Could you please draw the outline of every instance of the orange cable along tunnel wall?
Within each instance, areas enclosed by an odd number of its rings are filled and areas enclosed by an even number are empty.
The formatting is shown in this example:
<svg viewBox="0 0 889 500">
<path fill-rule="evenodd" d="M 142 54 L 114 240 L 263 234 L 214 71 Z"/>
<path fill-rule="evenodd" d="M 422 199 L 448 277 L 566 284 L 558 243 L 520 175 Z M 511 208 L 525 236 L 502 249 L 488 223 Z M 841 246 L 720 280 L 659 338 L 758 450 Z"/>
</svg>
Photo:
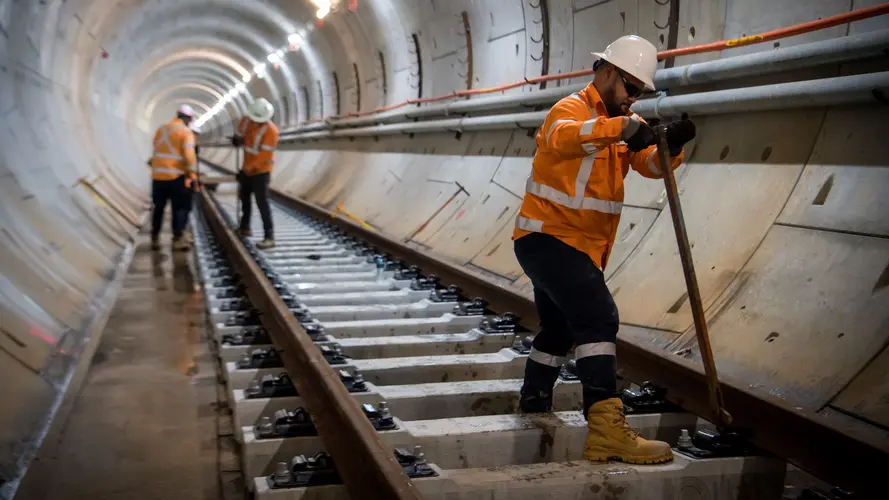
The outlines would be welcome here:
<svg viewBox="0 0 889 500">
<path fill-rule="evenodd" d="M 321 121 L 360 116 L 446 100 L 471 100 L 481 94 L 532 95 L 544 81 L 548 90 L 589 80 L 591 54 L 623 34 L 635 33 L 653 42 L 675 68 L 869 35 L 889 29 L 886 3 L 871 1 L 682 0 L 674 16 L 672 1 L 606 2 L 546 0 L 546 24 L 537 0 L 423 2 L 370 0 L 338 6 L 320 24 L 309 1 L 166 0 L 107 3 L 82 0 L 31 2 L 0 0 L 0 164 L 3 168 L 0 201 L 0 379 L 18 381 L 0 386 L 0 472 L 15 468 L 26 444 L 38 438 L 87 342 L 94 319 L 101 318 L 134 226 L 129 219 L 144 216 L 150 185 L 145 166 L 155 126 L 168 120 L 181 102 L 206 115 L 207 142 L 228 136 L 251 100 L 264 96 L 275 105 L 282 130 Z M 819 412 L 851 428 L 886 437 L 889 349 L 889 143 L 885 139 L 887 88 L 878 84 L 822 102 L 798 97 L 783 107 L 721 111 L 716 104 L 695 118 L 699 134 L 677 176 L 720 375 L 793 405 Z M 336 207 L 401 241 L 427 221 L 411 243 L 530 297 L 531 286 L 514 259 L 510 237 L 536 144 L 526 128 L 510 126 L 496 129 L 384 135 L 364 140 L 330 140 L 281 146 L 272 186 L 335 211 Z M 606 274 L 621 312 L 623 338 L 695 358 L 691 317 L 662 186 L 630 173 L 617 241 Z M 769 73 L 670 88 L 669 95 L 691 99 L 708 92 L 885 74 L 888 60 L 877 51 Z M 236 161 L 229 148 L 203 147 L 208 160 L 232 167 Z M 434 217 L 430 218 L 456 191 L 457 182 L 464 189 Z"/>
</svg>

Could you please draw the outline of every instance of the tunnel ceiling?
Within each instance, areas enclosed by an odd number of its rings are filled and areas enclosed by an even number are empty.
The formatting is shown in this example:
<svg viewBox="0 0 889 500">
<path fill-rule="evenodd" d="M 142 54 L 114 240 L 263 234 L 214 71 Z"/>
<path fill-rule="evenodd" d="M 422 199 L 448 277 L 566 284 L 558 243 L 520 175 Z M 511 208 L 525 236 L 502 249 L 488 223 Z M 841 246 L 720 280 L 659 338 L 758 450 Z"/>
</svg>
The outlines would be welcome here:
<svg viewBox="0 0 889 500">
<path fill-rule="evenodd" d="M 155 127 L 170 120 L 179 104 L 189 103 L 202 115 L 206 159 L 234 170 L 237 157 L 227 148 L 209 146 L 228 135 L 251 101 L 262 96 L 275 104 L 277 124 L 291 134 L 322 126 L 332 116 L 364 113 L 410 100 L 490 87 L 591 68 L 590 55 L 623 34 L 637 33 L 663 51 L 743 37 L 881 4 L 876 0 L 345 0 L 327 6 L 322 0 L 0 0 L 0 240 L 2 328 L 0 343 L 0 377 L 22 381 L 21 387 L 0 393 L 0 400 L 12 402 L 0 413 L 0 444 L 12 441 L 13 457 L 22 456 L 23 436 L 36 436 L 71 374 L 51 363 L 76 361 L 91 337 L 88 328 L 104 311 L 132 235 L 144 217 L 150 184 L 145 165 Z M 750 389 L 866 433 L 889 429 L 889 364 L 889 145 L 884 134 L 887 60 L 876 52 L 752 75 L 739 71 L 725 78 L 672 85 L 659 98 L 682 97 L 698 106 L 698 135 L 677 175 L 720 372 Z M 534 151 L 534 127 L 513 122 L 493 128 L 455 129 L 323 140 L 282 141 L 272 186 L 332 210 L 342 207 L 382 232 L 530 297 L 531 285 L 514 259 L 510 237 Z M 617 241 L 606 274 L 621 313 L 623 338 L 698 361 L 690 310 L 662 184 L 630 173 Z M 880 16 L 754 45 L 680 56 L 661 62 L 661 69 L 782 50 L 889 30 L 888 16 Z M 839 77 L 829 93 L 770 99 L 771 107 L 729 108 L 732 98 L 702 107 L 698 101 L 707 92 L 753 88 L 765 96 L 779 85 L 818 81 Z M 590 76 L 582 75 L 495 92 L 487 96 L 524 96 L 584 84 Z M 877 84 L 841 92 L 859 77 L 869 77 Z M 512 113 L 546 110 L 539 104 L 511 107 Z M 475 97 L 449 100 L 454 104 L 476 103 Z"/>
</svg>

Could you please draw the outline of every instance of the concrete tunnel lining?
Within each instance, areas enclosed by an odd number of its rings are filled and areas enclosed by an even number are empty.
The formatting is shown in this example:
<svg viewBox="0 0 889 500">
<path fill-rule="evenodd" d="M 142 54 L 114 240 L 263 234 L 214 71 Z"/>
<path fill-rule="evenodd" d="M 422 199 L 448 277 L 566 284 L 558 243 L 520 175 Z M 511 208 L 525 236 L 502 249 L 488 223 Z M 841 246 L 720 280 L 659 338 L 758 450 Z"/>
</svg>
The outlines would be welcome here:
<svg viewBox="0 0 889 500">
<path fill-rule="evenodd" d="M 528 0 L 512 0 L 501 5 L 463 0 L 447 2 L 359 1 L 355 13 L 340 5 L 320 27 L 309 2 L 155 1 L 130 0 L 101 8 L 91 1 L 0 2 L 0 166 L 4 178 L 0 206 L 3 329 L 18 342 L 0 336 L 0 377 L 17 382 L 1 387 L 0 478 L 11 481 L 26 462 L 66 385 L 48 377 L 47 366 L 61 357 L 76 365 L 90 337 L 87 311 L 108 305 L 97 302 L 121 276 L 115 274 L 135 229 L 77 179 L 97 180 L 97 189 L 127 213 L 143 214 L 150 186 L 144 167 L 154 130 L 182 100 L 206 112 L 258 63 L 267 63 L 267 77 L 256 78 L 205 127 L 204 143 L 221 142 L 253 97 L 269 97 L 280 114 L 287 99 L 289 131 L 311 130 L 308 120 L 368 110 L 414 98 L 467 89 L 467 70 L 473 66 L 472 88 L 490 87 L 541 75 L 540 12 Z M 885 106 L 849 105 L 701 116 L 693 152 L 677 173 L 720 369 L 762 391 L 813 411 L 840 411 L 886 435 L 886 373 L 878 368 L 889 352 L 889 293 L 884 278 L 888 264 L 889 148 L 880 131 L 887 115 Z M 530 296 L 530 286 L 511 254 L 511 224 L 519 205 L 535 144 L 524 129 L 467 130 L 458 140 L 452 132 L 281 144 L 272 186 L 332 210 L 339 204 L 396 239 L 408 237 L 452 192 L 456 181 L 468 190 L 410 243 Z M 806 6 L 790 1 L 685 0 L 675 24 L 660 28 L 669 17 L 669 3 L 548 1 L 548 73 L 590 68 L 588 53 L 626 32 L 637 32 L 665 50 L 673 30 L 678 48 L 756 33 L 879 3 L 828 1 Z M 634 340 L 674 350 L 693 346 L 691 320 L 661 184 L 630 174 L 618 241 L 606 276 Z M 889 20 L 883 16 L 764 44 L 676 58 L 677 66 L 889 29 Z M 858 63 L 829 63 L 790 75 L 792 81 L 887 71 L 885 58 Z M 671 95 L 786 82 L 780 74 L 697 84 Z M 267 52 L 288 47 L 287 35 L 300 32 L 302 47 L 286 53 L 277 70 L 265 61 Z M 231 149 L 204 146 L 206 159 L 234 168 Z M 77 346 L 62 356 L 51 345 L 63 337 Z M 473 50 L 468 52 L 461 13 L 467 13 Z M 585 77 L 548 84 L 547 90 L 588 81 Z M 502 93 L 511 96 L 540 91 L 528 85 Z M 145 119 L 143 107 L 156 101 L 155 112 Z M 416 55 L 411 34 L 416 34 L 421 51 Z"/>
</svg>

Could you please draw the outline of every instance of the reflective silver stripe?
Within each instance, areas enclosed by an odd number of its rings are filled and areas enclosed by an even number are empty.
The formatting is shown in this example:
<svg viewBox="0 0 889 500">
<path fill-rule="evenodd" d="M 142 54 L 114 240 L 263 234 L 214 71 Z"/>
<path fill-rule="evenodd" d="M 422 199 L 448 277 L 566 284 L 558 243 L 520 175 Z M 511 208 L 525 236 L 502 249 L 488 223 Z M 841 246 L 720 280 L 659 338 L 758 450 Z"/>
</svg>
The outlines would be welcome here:
<svg viewBox="0 0 889 500">
<path fill-rule="evenodd" d="M 594 166 L 595 156 L 591 155 L 588 155 L 581 160 L 580 166 L 575 181 L 575 194 L 573 198 L 574 202 L 582 205 L 586 187 L 588 183 Z"/>
<path fill-rule="evenodd" d="M 579 359 L 594 356 L 604 356 L 602 355 L 612 356 L 616 356 L 616 345 L 612 342 L 598 342 L 596 343 L 589 343 L 578 345 L 575 349 L 575 359 Z"/>
<path fill-rule="evenodd" d="M 550 145 L 550 138 L 556 126 L 561 123 L 573 123 L 574 121 L 575 120 L 565 119 L 561 119 L 554 122 L 553 122 L 547 132 L 546 137 L 546 143 Z"/>
<path fill-rule="evenodd" d="M 611 214 L 620 214 L 622 209 L 622 202 L 603 200 L 592 197 L 572 197 L 567 194 L 545 185 L 536 182 L 529 178 L 526 184 L 526 191 L 531 194 L 541 197 L 562 206 L 573 209 L 590 210 Z M 588 158 L 592 159 L 594 157 L 590 156 Z"/>
<path fill-rule="evenodd" d="M 593 134 L 592 133 L 593 126 L 597 119 L 597 115 L 593 109 L 589 108 L 592 118 L 584 122 L 583 123 L 580 130 L 580 134 L 581 136 Z M 588 155 L 595 155 L 599 150 L 596 146 L 590 143 L 584 143 L 580 145 L 584 151 Z"/>
<path fill-rule="evenodd" d="M 568 97 L 573 98 L 577 100 L 582 102 L 582 103 L 586 104 L 586 103 L 578 94 L 574 93 L 566 97 Z"/>
<path fill-rule="evenodd" d="M 541 364 L 552 367 L 560 367 L 568 361 L 567 357 L 556 356 L 536 350 L 533 346 L 528 356 L 529 359 Z"/>
<path fill-rule="evenodd" d="M 275 149 L 274 147 L 266 145 L 262 145 L 261 148 L 263 150 L 270 151 L 274 151 Z"/>
<path fill-rule="evenodd" d="M 518 215 L 516 221 L 516 227 L 519 229 L 532 232 L 543 232 L 543 221 L 528 218 Z"/>
<path fill-rule="evenodd" d="M 186 143 L 185 145 L 184 143 L 184 148 L 194 148 L 194 144 L 190 143 Z"/>
<path fill-rule="evenodd" d="M 593 126 L 597 119 L 596 116 L 590 120 L 585 121 L 582 125 L 580 131 L 580 135 L 591 135 Z"/>
<path fill-rule="evenodd" d="M 242 120 L 239 124 L 238 130 L 241 136 L 242 135 L 243 136 L 245 134 L 248 123 L 247 120 Z"/>
<path fill-rule="evenodd" d="M 254 144 L 254 149 L 258 149 L 261 144 L 262 139 L 265 133 L 267 132 L 268 128 L 268 124 L 264 124 L 257 135 L 257 137 Z"/>
<path fill-rule="evenodd" d="M 658 152 L 657 147 L 655 147 L 648 159 L 647 164 L 648 170 L 655 175 L 661 175 L 662 173 L 660 169 L 655 162 L 656 157 L 657 159 Z"/>
<path fill-rule="evenodd" d="M 184 160 L 183 157 L 175 153 L 175 149 L 172 144 L 168 133 L 181 129 L 186 127 L 180 124 L 176 124 L 168 129 L 168 125 L 164 125 L 161 129 L 162 135 L 160 139 L 154 143 L 155 149 L 164 144 L 169 149 L 170 153 L 155 153 L 154 156 L 160 158 L 180 160 Z"/>
<path fill-rule="evenodd" d="M 168 168 L 155 168 L 154 167 L 153 172 L 161 173 L 165 173 L 176 174 L 180 175 L 186 173 L 183 171 L 178 169 Z"/>
<path fill-rule="evenodd" d="M 244 147 L 245 151 L 250 152 L 250 153 L 258 156 L 259 152 L 262 139 L 268 128 L 268 124 L 265 124 L 259 131 L 255 139 L 253 148 Z"/>
</svg>

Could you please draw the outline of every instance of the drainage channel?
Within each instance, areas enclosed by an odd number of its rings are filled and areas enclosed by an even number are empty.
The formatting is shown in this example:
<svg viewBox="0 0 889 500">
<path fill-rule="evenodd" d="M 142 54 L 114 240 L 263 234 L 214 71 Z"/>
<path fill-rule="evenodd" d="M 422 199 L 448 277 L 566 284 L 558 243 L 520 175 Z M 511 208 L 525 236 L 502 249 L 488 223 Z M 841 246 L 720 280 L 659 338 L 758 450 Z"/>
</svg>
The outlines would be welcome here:
<svg viewBox="0 0 889 500">
<path fill-rule="evenodd" d="M 250 237 L 242 240 L 304 330 L 357 402 L 385 445 L 390 447 L 421 497 L 437 499 L 602 498 L 684 498 L 694 491 L 702 498 L 781 498 L 787 463 L 749 451 L 722 453 L 706 445 L 711 425 L 666 403 L 656 386 L 625 386 L 624 400 L 632 410 L 628 423 L 645 438 L 664 440 L 674 445 L 675 461 L 659 467 L 592 463 L 581 460 L 587 425 L 581 413 L 581 389 L 569 364 L 563 371 L 555 389 L 553 414 L 519 414 L 519 390 L 530 343 L 529 332 L 518 331 L 516 318 L 508 314 L 495 316 L 486 311 L 484 298 L 463 297 L 460 290 L 415 267 L 391 259 L 359 241 L 348 238 L 334 227 L 273 203 L 277 248 L 259 252 Z M 228 393 L 236 437 L 242 452 L 242 470 L 249 488 L 258 499 L 335 499 L 350 498 L 302 400 L 283 364 L 281 354 L 261 324 L 262 312 L 253 307 L 225 252 L 206 225 L 198 223 L 195 253 Z M 235 199 L 218 198 L 218 208 L 228 216 L 235 211 Z M 257 215 L 252 227 L 262 227 Z"/>
</svg>

